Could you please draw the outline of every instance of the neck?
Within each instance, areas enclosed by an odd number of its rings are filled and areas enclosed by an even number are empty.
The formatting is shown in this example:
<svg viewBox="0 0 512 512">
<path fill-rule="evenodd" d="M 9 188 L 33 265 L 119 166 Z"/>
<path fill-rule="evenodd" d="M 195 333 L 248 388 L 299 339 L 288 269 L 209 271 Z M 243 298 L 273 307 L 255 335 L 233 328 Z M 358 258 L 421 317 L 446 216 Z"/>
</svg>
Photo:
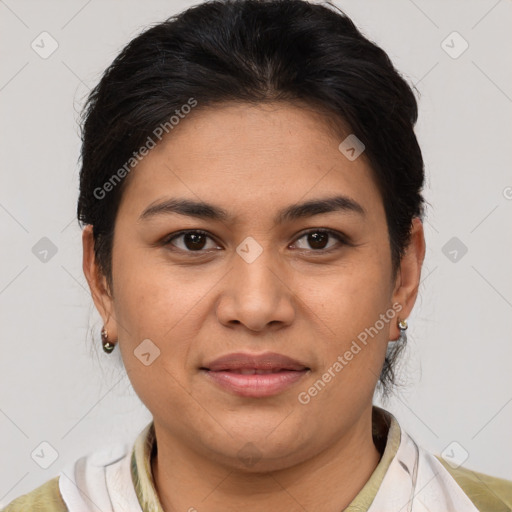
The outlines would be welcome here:
<svg viewBox="0 0 512 512">
<path fill-rule="evenodd" d="M 296 465 L 276 471 L 261 473 L 250 473 L 220 466 L 213 461 L 201 457 L 171 439 L 171 443 L 161 442 L 162 436 L 157 435 L 158 443 L 158 452 L 153 458 L 151 463 L 154 481 L 164 512 L 181 510 L 207 512 L 220 511 L 234 511 L 255 512 L 267 509 L 279 512 L 303 512 L 307 510 L 326 512 L 340 512 L 350 504 L 368 480 L 378 464 L 381 454 L 377 449 L 372 439 L 372 411 L 371 407 L 352 430 L 327 449 Z"/>
</svg>

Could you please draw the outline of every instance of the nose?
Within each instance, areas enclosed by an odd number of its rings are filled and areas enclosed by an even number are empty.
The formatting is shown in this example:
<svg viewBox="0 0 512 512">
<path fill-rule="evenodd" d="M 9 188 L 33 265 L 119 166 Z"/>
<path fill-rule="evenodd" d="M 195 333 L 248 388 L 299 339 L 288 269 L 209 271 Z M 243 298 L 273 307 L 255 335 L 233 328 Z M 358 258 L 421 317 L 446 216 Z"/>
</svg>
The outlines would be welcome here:
<svg viewBox="0 0 512 512">
<path fill-rule="evenodd" d="M 262 331 L 266 329 L 277 330 L 292 323 L 295 315 L 295 296 L 289 285 L 291 271 L 277 260 L 278 256 L 271 250 L 267 248 L 254 260 L 244 258 L 237 253 L 234 257 L 233 266 L 224 280 L 220 299 L 217 303 L 217 317 L 222 324 L 229 327 L 240 324 L 252 331 Z"/>
</svg>

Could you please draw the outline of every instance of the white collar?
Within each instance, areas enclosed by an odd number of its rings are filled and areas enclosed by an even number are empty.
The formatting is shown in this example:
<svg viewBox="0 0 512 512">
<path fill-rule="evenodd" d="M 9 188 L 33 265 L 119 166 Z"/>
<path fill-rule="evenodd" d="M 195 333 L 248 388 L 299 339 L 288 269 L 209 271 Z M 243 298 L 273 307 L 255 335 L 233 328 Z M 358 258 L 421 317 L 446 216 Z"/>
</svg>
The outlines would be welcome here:
<svg viewBox="0 0 512 512">
<path fill-rule="evenodd" d="M 432 455 L 419 446 L 404 430 L 400 429 L 400 443 L 396 453 L 387 470 L 371 505 L 365 512 L 478 512 L 478 510 L 441 463 Z M 126 444 L 117 444 L 107 449 L 95 452 L 79 459 L 61 471 L 59 481 L 60 492 L 70 512 L 87 512 L 91 510 L 100 510 L 104 512 L 144 512 L 140 505 L 135 491 L 131 473 L 131 457 L 134 446 Z"/>
<path fill-rule="evenodd" d="M 475 506 L 440 462 L 431 454 L 418 445 L 402 428 L 400 444 L 394 458 L 391 462 L 375 497 L 367 512 L 466 512 L 479 512 Z"/>
</svg>

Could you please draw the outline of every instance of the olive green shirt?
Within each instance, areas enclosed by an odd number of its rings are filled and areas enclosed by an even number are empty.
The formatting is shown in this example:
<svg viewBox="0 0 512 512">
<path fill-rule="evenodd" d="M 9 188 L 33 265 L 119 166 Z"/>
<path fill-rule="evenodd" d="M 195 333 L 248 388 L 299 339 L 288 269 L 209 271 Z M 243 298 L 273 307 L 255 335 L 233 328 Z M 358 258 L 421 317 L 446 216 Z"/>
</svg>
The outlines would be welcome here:
<svg viewBox="0 0 512 512">
<path fill-rule="evenodd" d="M 384 410 L 374 407 L 373 424 L 373 435 L 375 444 L 382 454 L 380 461 L 369 479 L 344 512 L 366 512 L 374 500 L 388 468 L 396 453 L 401 439 L 401 429 L 395 418 Z M 494 477 L 461 467 L 454 469 L 441 458 L 437 457 L 471 501 L 480 512 L 512 512 L 512 481 Z M 163 512 L 153 480 L 151 468 L 151 460 L 157 449 L 154 426 L 152 421 L 143 430 L 136 439 L 131 452 L 131 472 L 132 480 L 142 512 Z M 18 497 L 0 512 L 69 512 L 59 492 L 58 475 L 27 494 Z"/>
</svg>

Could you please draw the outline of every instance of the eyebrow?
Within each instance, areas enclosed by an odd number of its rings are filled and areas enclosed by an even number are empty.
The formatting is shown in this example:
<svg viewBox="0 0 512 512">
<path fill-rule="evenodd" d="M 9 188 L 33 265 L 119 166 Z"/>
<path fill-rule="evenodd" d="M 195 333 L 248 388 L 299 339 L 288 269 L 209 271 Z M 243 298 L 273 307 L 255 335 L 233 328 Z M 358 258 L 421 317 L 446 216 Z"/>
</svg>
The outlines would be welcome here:
<svg viewBox="0 0 512 512">
<path fill-rule="evenodd" d="M 291 205 L 279 211 L 274 220 L 275 225 L 303 218 L 321 214 L 334 212 L 355 213 L 365 218 L 367 212 L 361 205 L 354 200 L 346 196 L 339 195 L 331 197 L 311 200 L 306 202 Z M 231 216 L 226 210 L 218 206 L 204 202 L 181 198 L 170 198 L 156 204 L 153 204 L 146 208 L 139 218 L 139 221 L 162 215 L 176 214 L 198 218 L 226 222 L 230 220 Z"/>
</svg>

